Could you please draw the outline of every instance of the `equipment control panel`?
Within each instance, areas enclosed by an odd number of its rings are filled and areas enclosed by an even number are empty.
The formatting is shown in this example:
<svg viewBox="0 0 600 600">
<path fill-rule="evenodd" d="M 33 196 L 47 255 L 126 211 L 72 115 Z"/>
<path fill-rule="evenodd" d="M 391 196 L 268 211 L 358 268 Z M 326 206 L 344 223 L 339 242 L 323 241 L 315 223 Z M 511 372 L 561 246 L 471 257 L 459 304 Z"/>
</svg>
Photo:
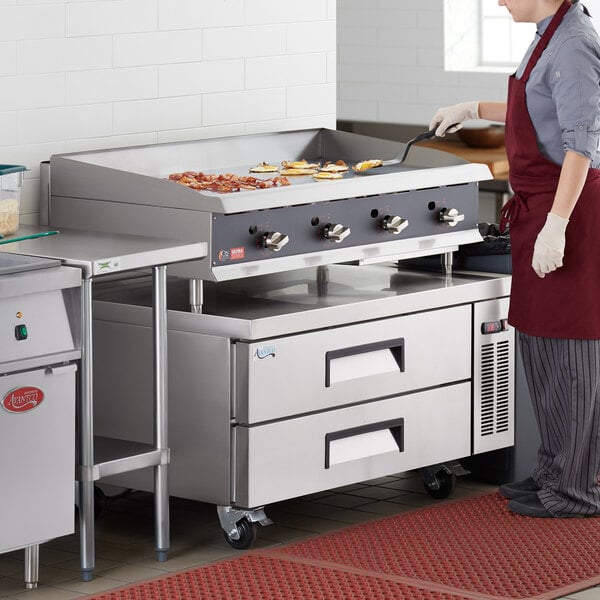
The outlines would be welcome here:
<svg viewBox="0 0 600 600">
<path fill-rule="evenodd" d="M 212 215 L 212 244 L 211 255 L 214 267 L 235 263 L 257 261 L 285 255 L 289 256 L 319 252 L 334 248 L 358 246 L 434 235 L 444 232 L 477 228 L 476 216 L 470 208 L 478 201 L 478 184 L 472 183 L 353 198 L 240 213 Z"/>
</svg>

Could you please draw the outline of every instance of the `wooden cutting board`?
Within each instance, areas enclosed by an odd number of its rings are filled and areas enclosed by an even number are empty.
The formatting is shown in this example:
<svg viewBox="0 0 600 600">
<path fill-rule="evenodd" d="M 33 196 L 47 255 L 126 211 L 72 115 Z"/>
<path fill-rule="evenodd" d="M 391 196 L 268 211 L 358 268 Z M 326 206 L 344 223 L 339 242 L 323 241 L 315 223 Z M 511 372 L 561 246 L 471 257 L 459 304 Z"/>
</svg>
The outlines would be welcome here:
<svg viewBox="0 0 600 600">
<path fill-rule="evenodd" d="M 492 174 L 496 179 L 508 179 L 508 173 L 509 167 L 505 147 L 491 148 L 476 148 L 470 147 L 459 140 L 445 139 L 436 138 L 432 140 L 427 140 L 419 143 L 418 145 L 448 152 L 471 162 L 481 163 L 485 164 L 489 167 Z"/>
</svg>

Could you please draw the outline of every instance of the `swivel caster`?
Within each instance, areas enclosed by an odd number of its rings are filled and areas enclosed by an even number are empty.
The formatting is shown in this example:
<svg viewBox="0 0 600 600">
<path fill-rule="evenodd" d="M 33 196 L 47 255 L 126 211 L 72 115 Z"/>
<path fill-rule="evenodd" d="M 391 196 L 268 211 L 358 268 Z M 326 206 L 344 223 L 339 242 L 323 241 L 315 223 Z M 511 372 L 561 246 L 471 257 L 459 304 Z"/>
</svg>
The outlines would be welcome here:
<svg viewBox="0 0 600 600">
<path fill-rule="evenodd" d="M 246 517 L 236 523 L 236 532 L 234 533 L 227 531 L 223 531 L 225 539 L 229 545 L 236 549 L 240 549 L 241 550 L 250 548 L 256 540 L 257 536 L 257 524 L 250 522 Z M 233 535 L 239 535 L 238 539 L 234 539 Z"/>
<path fill-rule="evenodd" d="M 456 483 L 456 475 L 447 472 L 442 470 L 433 475 L 434 481 L 428 480 L 429 481 L 424 480 L 424 488 L 430 496 L 436 499 L 444 499 L 450 496 L 454 491 Z"/>
<path fill-rule="evenodd" d="M 217 506 L 217 511 L 220 523 L 223 530 L 225 539 L 230 546 L 237 549 L 246 549 L 252 546 L 256 540 L 257 536 L 257 524 L 265 526 L 273 523 L 266 515 L 263 507 L 247 509 L 239 509 L 228 506 Z"/>
</svg>

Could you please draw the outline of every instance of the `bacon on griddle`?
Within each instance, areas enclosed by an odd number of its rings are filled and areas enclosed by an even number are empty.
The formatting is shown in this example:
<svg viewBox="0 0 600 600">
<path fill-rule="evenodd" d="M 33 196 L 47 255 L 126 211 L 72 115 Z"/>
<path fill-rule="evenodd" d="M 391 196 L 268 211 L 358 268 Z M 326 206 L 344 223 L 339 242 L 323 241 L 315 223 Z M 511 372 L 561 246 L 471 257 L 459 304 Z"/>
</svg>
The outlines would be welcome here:
<svg viewBox="0 0 600 600">
<path fill-rule="evenodd" d="M 227 193 L 236 192 L 242 190 L 253 190 L 273 188 L 273 187 L 290 185 L 289 179 L 280 176 L 263 179 L 250 176 L 239 176 L 231 173 L 219 174 L 205 174 L 201 172 L 186 171 L 181 173 L 173 173 L 168 176 L 168 180 L 181 184 L 196 190 L 217 192 L 218 193 Z"/>
</svg>

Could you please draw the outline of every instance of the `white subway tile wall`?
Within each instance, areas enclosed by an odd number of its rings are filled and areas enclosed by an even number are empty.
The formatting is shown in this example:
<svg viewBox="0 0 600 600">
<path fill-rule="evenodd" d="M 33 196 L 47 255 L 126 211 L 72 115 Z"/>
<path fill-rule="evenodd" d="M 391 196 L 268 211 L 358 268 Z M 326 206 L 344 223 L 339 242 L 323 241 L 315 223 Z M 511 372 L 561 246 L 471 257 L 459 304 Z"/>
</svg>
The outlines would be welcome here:
<svg viewBox="0 0 600 600">
<path fill-rule="evenodd" d="M 0 164 L 22 164 L 28 167 L 22 196 L 21 223 L 36 224 L 39 218 L 39 164 L 56 153 L 301 128 L 323 127 L 336 128 L 336 0 L 304 0 L 300 3 L 276 3 L 271 0 L 29 0 L 0 0 Z"/>
<path fill-rule="evenodd" d="M 338 0 L 337 15 L 338 45 L 337 49 L 338 77 L 337 117 L 341 120 L 352 120 L 427 125 L 438 107 L 471 99 L 500 101 L 506 98 L 507 75 L 503 73 L 445 71 L 444 23 L 453 19 L 452 10 L 461 10 L 461 5 L 470 1 L 447 3 L 442 0 L 420 0 L 416 2 L 403 2 L 396 0 Z"/>
</svg>

